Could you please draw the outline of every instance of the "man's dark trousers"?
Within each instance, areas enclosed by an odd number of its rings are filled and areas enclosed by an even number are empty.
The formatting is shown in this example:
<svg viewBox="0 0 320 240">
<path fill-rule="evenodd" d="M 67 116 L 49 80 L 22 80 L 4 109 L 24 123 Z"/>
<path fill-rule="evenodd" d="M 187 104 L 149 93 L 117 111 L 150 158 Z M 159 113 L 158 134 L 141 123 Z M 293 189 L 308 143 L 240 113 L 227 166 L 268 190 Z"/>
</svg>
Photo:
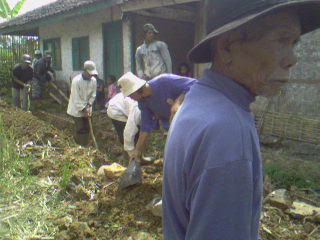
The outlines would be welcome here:
<svg viewBox="0 0 320 240">
<path fill-rule="evenodd" d="M 76 143 L 82 146 L 88 146 L 90 128 L 89 127 L 89 119 L 85 117 L 73 117 L 75 124 L 75 129 L 76 133 L 75 134 L 75 139 Z"/>
</svg>

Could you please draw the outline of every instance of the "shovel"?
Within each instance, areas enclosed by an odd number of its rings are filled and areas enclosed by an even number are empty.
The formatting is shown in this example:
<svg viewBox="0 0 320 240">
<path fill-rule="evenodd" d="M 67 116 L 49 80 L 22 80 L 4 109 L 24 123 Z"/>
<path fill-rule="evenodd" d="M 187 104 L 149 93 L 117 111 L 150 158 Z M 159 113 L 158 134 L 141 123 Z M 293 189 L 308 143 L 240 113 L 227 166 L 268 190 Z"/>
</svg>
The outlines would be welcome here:
<svg viewBox="0 0 320 240">
<path fill-rule="evenodd" d="M 122 190 L 128 187 L 136 184 L 141 182 L 142 178 L 141 177 L 141 166 L 139 162 L 135 160 L 132 160 L 128 166 L 127 169 L 123 175 L 121 176 L 118 188 L 118 190 Z"/>
</svg>

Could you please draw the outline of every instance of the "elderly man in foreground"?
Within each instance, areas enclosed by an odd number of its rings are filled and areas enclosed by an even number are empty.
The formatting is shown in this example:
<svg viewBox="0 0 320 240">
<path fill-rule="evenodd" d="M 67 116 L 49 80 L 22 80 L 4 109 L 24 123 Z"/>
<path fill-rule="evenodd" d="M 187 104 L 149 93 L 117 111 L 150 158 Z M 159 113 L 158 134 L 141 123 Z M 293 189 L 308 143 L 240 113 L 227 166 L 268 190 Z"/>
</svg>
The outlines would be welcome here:
<svg viewBox="0 0 320 240">
<path fill-rule="evenodd" d="M 207 37 L 191 50 L 188 57 L 195 63 L 212 63 L 212 67 L 204 72 L 200 81 L 195 84 L 186 97 L 183 104 L 173 120 L 166 145 L 164 168 L 163 197 L 163 223 L 165 240 L 256 240 L 260 237 L 258 233 L 262 194 L 262 167 L 258 137 L 250 107 L 256 96 L 275 96 L 289 78 L 289 69 L 297 62 L 293 50 L 301 35 L 318 28 L 320 24 L 320 1 L 297 1 L 253 0 L 249 1 L 229 0 L 205 0 Z"/>
</svg>

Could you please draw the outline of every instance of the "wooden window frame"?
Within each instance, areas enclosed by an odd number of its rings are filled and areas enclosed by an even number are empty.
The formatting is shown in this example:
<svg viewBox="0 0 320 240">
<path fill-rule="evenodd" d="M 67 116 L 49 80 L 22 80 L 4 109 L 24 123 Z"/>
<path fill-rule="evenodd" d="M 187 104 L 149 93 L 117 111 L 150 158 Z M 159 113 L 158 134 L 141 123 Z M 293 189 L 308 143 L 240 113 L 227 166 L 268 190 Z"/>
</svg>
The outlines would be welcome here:
<svg viewBox="0 0 320 240">
<path fill-rule="evenodd" d="M 84 36 L 80 37 L 72 38 L 72 63 L 73 71 L 81 71 L 83 68 L 83 64 L 85 61 L 90 59 L 90 55 L 89 36 Z"/>
<path fill-rule="evenodd" d="M 52 68 L 54 68 L 56 70 L 62 70 L 61 48 L 61 42 L 60 38 L 50 38 L 52 39 L 47 39 L 43 40 L 43 44 L 44 54 L 48 51 L 51 53 L 52 59 Z M 52 48 L 53 49 L 48 49 L 48 44 L 51 44 Z M 57 52 L 57 51 L 59 51 L 58 55 Z M 57 48 L 58 45 L 58 50 Z"/>
</svg>

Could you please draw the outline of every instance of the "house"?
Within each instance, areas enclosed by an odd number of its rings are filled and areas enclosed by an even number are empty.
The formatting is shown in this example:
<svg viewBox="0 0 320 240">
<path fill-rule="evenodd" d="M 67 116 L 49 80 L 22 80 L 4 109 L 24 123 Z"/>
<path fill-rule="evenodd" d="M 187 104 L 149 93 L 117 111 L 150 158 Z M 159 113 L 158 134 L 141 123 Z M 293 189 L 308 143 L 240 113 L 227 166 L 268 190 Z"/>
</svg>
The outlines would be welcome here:
<svg viewBox="0 0 320 240">
<path fill-rule="evenodd" d="M 167 42 L 172 57 L 174 71 L 181 62 L 187 62 L 186 54 L 203 35 L 203 21 L 201 11 L 201 0 L 57 0 L 57 1 L 24 14 L 0 25 L 0 34 L 15 35 L 40 36 L 41 51 L 50 51 L 53 57 L 53 66 L 56 70 L 58 79 L 68 81 L 73 76 L 80 72 L 84 61 L 90 59 L 96 62 L 101 78 L 111 74 L 119 77 L 127 71 L 135 71 L 135 63 L 134 58 L 135 50 L 143 41 L 142 26 L 146 23 L 153 23 L 160 32 L 158 39 Z M 201 69 L 197 66 L 194 70 L 196 77 Z"/>
</svg>

